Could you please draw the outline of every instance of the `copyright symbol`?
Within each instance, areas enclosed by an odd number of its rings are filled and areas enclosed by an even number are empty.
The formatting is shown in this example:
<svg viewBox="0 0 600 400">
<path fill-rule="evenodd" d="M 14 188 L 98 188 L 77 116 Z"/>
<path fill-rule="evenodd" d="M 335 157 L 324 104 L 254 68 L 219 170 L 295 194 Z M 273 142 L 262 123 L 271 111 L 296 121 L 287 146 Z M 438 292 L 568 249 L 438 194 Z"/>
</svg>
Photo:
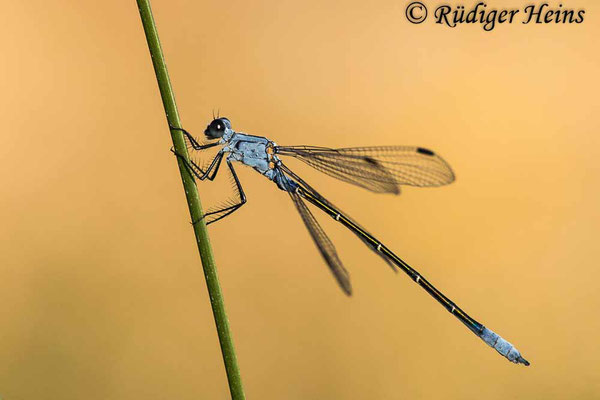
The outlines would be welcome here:
<svg viewBox="0 0 600 400">
<path fill-rule="evenodd" d="M 406 9 L 406 17 L 408 21 L 414 24 L 419 24 L 423 22 L 427 17 L 427 9 L 425 5 L 420 2 L 416 1 L 409 4 Z"/>
</svg>

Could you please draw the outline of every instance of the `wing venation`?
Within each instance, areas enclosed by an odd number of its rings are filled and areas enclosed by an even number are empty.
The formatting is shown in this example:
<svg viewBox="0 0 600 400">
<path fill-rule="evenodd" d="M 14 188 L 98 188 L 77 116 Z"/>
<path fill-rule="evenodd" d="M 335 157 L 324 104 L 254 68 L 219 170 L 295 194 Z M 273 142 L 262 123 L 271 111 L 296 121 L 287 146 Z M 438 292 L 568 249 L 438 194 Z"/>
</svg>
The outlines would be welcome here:
<svg viewBox="0 0 600 400">
<path fill-rule="evenodd" d="M 356 185 L 377 193 L 391 193 L 398 194 L 400 190 L 399 185 L 406 185 L 422 187 L 439 186 L 451 183 L 455 178 L 452 169 L 443 159 L 432 151 L 421 147 L 403 146 L 369 147 L 332 149 L 312 146 L 278 146 L 276 150 L 277 154 L 295 157 L 318 170 L 340 180 Z"/>
<path fill-rule="evenodd" d="M 352 295 L 352 289 L 349 274 L 338 257 L 337 252 L 333 244 L 302 199 L 300 195 L 294 192 L 288 192 L 294 203 L 313 240 L 337 281 L 344 292 L 348 295 Z"/>
</svg>

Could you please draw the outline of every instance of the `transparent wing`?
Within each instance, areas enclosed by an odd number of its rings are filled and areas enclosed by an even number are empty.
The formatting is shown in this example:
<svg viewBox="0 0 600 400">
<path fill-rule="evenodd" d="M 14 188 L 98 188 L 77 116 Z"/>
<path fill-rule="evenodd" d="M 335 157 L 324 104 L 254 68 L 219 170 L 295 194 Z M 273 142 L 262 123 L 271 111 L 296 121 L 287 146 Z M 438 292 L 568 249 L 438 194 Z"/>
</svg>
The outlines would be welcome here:
<svg viewBox="0 0 600 400">
<path fill-rule="evenodd" d="M 340 286 L 347 295 L 351 295 L 352 291 L 349 274 L 338 257 L 335 247 L 306 205 L 299 194 L 290 191 L 288 192 L 303 220 L 312 238 Z"/>
<path fill-rule="evenodd" d="M 341 213 L 357 227 L 364 232 L 368 233 L 369 232 L 357 222 L 326 199 L 321 195 L 312 187 L 306 182 L 287 167 L 285 164 L 281 163 L 280 167 L 286 174 L 294 179 L 305 191 L 309 192 L 319 199 L 321 203 L 327 206 L 331 209 L 337 210 Z M 396 266 L 370 242 L 366 240 L 364 236 L 357 234 L 355 230 L 351 231 L 356 234 L 359 239 L 386 262 L 391 267 L 394 272 L 398 272 Z"/>
<path fill-rule="evenodd" d="M 398 194 L 400 190 L 399 185 L 408 185 L 422 187 L 439 186 L 451 183 L 454 179 L 454 173 L 448 164 L 440 157 L 430 150 L 421 147 L 399 146 L 348 148 L 334 149 L 310 146 L 277 146 L 276 150 L 277 154 L 291 156 L 301 160 L 316 169 L 338 179 L 364 188 L 377 193 L 391 193 Z"/>
</svg>

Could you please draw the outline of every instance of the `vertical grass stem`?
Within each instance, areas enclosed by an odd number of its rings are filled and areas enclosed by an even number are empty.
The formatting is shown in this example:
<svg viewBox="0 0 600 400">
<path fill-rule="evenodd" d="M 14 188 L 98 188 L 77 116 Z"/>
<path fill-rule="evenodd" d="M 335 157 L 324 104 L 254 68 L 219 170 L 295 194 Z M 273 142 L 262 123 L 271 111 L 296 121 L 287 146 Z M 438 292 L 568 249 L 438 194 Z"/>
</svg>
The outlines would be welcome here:
<svg viewBox="0 0 600 400">
<path fill-rule="evenodd" d="M 201 221 L 193 225 L 196 240 L 201 259 L 214 317 L 230 390 L 232 398 L 236 400 L 245 398 L 235 351 L 224 304 L 224 300 L 220 286 L 213 254 L 204 220 L 201 220 L 202 210 L 196 185 L 184 162 L 178 157 L 174 157 L 178 163 L 189 210 L 192 221 Z M 169 126 L 180 128 L 181 126 L 178 112 L 166 65 L 160 43 L 149 0 L 137 0 L 139 10 L 160 91 L 161 96 Z M 170 133 L 172 138 L 174 149 L 177 153 L 188 157 L 187 148 L 183 135 L 180 131 L 171 129 Z"/>
</svg>

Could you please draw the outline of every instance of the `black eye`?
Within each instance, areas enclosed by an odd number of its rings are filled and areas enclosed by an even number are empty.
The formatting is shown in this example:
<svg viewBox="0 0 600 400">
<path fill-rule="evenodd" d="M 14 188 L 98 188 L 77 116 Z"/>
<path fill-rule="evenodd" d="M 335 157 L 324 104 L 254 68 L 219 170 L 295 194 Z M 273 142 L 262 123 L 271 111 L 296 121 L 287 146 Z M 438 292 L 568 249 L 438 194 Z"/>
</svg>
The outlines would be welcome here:
<svg viewBox="0 0 600 400">
<path fill-rule="evenodd" d="M 210 125 L 211 128 L 219 132 L 224 132 L 225 128 L 225 126 L 221 120 L 217 119 L 218 120 L 214 120 Z"/>
</svg>

